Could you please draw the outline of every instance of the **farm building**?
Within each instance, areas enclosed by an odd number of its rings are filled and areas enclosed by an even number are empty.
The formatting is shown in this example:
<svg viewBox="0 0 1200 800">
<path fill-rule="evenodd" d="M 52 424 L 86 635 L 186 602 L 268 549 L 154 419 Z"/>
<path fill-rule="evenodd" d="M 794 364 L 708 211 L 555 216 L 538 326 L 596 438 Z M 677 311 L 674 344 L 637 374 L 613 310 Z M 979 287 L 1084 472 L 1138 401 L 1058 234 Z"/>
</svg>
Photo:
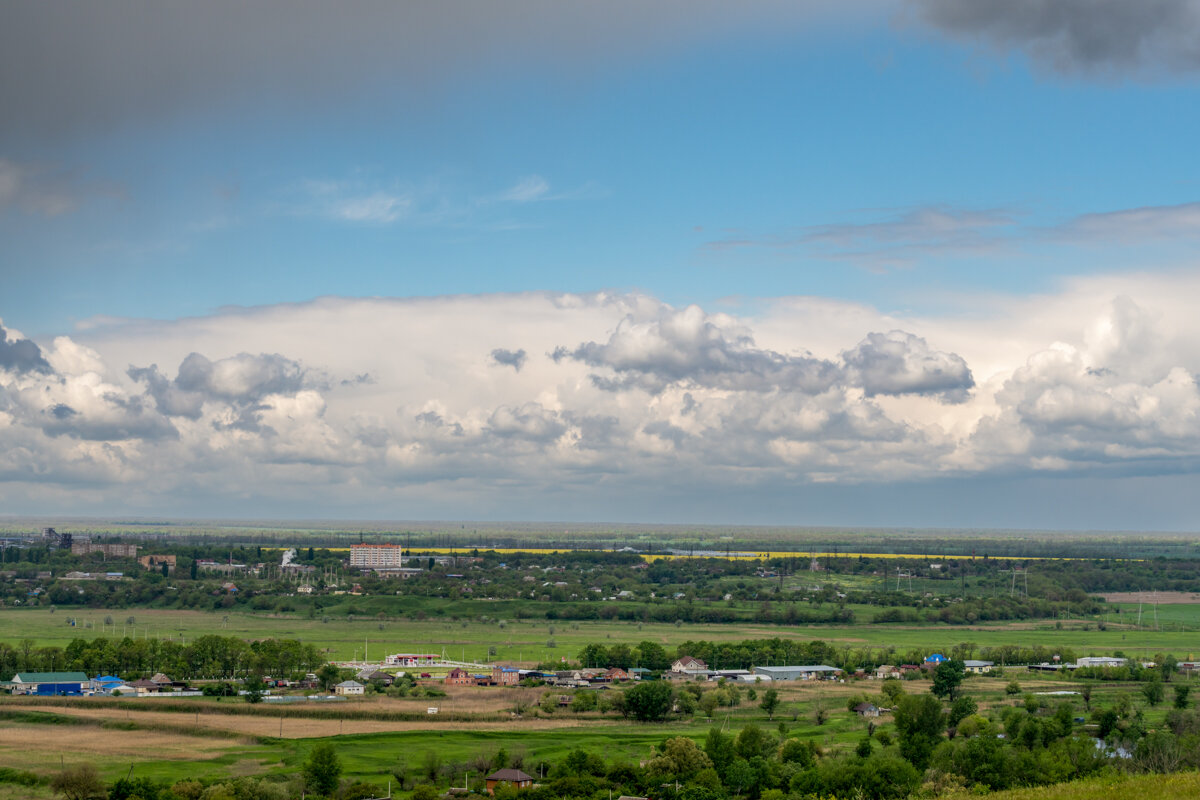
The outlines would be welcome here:
<svg viewBox="0 0 1200 800">
<path fill-rule="evenodd" d="M 833 679 L 843 672 L 840 668 L 824 665 L 801 665 L 799 666 L 754 667 L 753 674 L 776 680 L 812 680 Z"/>
<path fill-rule="evenodd" d="M 880 709 L 872 703 L 866 702 L 855 705 L 853 710 L 859 717 L 868 718 L 876 718 L 880 716 Z"/>
<path fill-rule="evenodd" d="M 27 672 L 17 674 L 7 683 L 13 694 L 54 695 L 81 695 L 85 684 L 91 683 L 84 672 Z"/>
<path fill-rule="evenodd" d="M 533 786 L 533 777 L 518 769 L 504 768 L 485 777 L 487 793 L 493 794 L 496 787 L 501 784 L 507 783 L 519 789 Z"/>
<path fill-rule="evenodd" d="M 1076 667 L 1121 667 L 1127 665 L 1127 659 L 1116 657 L 1082 657 L 1078 658 L 1075 664 Z"/>
</svg>

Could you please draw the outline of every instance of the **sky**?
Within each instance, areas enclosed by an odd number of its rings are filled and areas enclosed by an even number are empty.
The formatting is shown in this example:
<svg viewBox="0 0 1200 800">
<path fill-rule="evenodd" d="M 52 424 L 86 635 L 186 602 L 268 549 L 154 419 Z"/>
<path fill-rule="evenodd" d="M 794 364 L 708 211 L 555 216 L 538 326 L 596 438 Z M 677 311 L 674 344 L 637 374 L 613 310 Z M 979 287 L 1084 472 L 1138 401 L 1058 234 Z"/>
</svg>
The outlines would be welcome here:
<svg viewBox="0 0 1200 800">
<path fill-rule="evenodd" d="M 0 514 L 494 520 L 1153 530 L 1200 530 L 1200 262 L 1200 3 L 1195 0 L 931 0 L 561 3 L 544 0 L 418 2 L 275 0 L 183 4 L 14 0 L 0 10 Z"/>
</svg>

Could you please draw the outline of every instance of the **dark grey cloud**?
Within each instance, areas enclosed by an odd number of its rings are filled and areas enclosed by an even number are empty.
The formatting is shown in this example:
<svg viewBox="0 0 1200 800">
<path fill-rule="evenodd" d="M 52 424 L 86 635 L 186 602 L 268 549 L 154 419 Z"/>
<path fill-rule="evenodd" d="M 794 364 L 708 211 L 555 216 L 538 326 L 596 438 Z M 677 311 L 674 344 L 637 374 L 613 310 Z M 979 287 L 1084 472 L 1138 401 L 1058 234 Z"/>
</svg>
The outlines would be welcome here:
<svg viewBox="0 0 1200 800">
<path fill-rule="evenodd" d="M 131 367 L 127 370 L 127 375 L 136 382 L 145 384 L 147 394 L 154 400 L 159 411 L 167 415 L 198 419 L 202 414 L 204 395 L 197 392 L 190 392 L 180 389 L 177 384 L 161 373 L 155 364 L 143 368 Z"/>
<path fill-rule="evenodd" d="M 0 368 L 19 373 L 35 372 L 48 374 L 52 372 L 52 368 L 42 355 L 41 351 L 37 344 L 27 339 L 9 339 L 7 330 L 0 325 Z"/>
<path fill-rule="evenodd" d="M 563 414 L 564 419 L 578 430 L 579 437 L 575 444 L 579 448 L 589 450 L 599 450 L 613 446 L 620 435 L 620 422 L 618 418 L 610 415 L 568 413 Z"/>
<path fill-rule="evenodd" d="M 369 373 L 361 373 L 350 378 L 341 380 L 340 385 L 344 387 L 366 385 L 372 385 L 377 382 L 375 377 Z"/>
<path fill-rule="evenodd" d="M 107 393 L 100 397 L 90 399 L 86 411 L 58 402 L 43 412 L 40 426 L 47 435 L 53 437 L 64 436 L 82 440 L 106 442 L 134 439 L 147 440 L 179 439 L 178 431 L 165 417 L 146 405 L 143 397 L 128 397 L 115 393 Z"/>
<path fill-rule="evenodd" d="M 1114 75 L 1126 74 L 1189 73 L 1200 70 L 1200 3 L 1195 0 L 961 0 L 912 0 L 922 18 L 935 29 L 959 38 L 982 42 L 996 49 L 1025 51 L 1041 67 L 1063 73 Z"/>
<path fill-rule="evenodd" d="M 231 404 L 248 413 L 264 397 L 271 394 L 292 394 L 306 387 L 306 373 L 299 363 L 278 354 L 242 354 L 214 361 L 194 351 L 182 361 L 173 381 L 161 373 L 156 365 L 129 368 L 127 373 L 131 379 L 147 386 L 147 391 L 163 414 L 197 419 L 201 416 L 204 403 L 211 401 Z"/>
<path fill-rule="evenodd" d="M 452 435 L 458 437 L 463 436 L 464 430 L 461 423 L 456 422 L 450 423 L 446 422 L 442 416 L 435 412 L 424 412 L 415 416 L 415 421 L 424 426 L 436 429 L 444 429 Z"/>
<path fill-rule="evenodd" d="M 902 331 L 895 330 L 888 333 L 871 333 L 854 348 L 842 353 L 852 382 L 862 387 L 868 396 L 910 394 L 935 395 L 948 402 L 961 402 L 967 399 L 969 390 L 975 385 L 971 371 L 963 358 L 955 354 L 932 349 L 925 339 Z"/>
<path fill-rule="evenodd" d="M 749 333 L 707 315 L 695 306 L 680 310 L 662 308 L 655 318 L 644 320 L 625 319 L 605 343 L 585 342 L 572 349 L 558 347 L 550 356 L 556 361 L 571 359 L 594 367 L 611 369 L 616 376 L 595 375 L 591 378 L 598 388 L 611 391 L 639 388 L 656 393 L 674 384 L 734 390 L 767 391 L 778 389 L 815 393 L 826 391 L 837 383 L 841 376 L 841 369 L 831 362 L 808 355 L 790 355 L 757 348 Z"/>
<path fill-rule="evenodd" d="M 480 0 L 405 3 L 388 0 L 357 0 L 334 4 L 308 0 L 209 0 L 199 3 L 160 3 L 143 0 L 79 3 L 62 0 L 15 0 L 5 4 L 0 32 L 0 106 L 5 113 L 4 135 L 81 135 L 134 122 L 230 108 L 312 109 L 354 98 L 369 98 L 374 105 L 429 99 L 447 81 L 509 69 L 554 66 L 558 76 L 587 72 L 643 54 L 659 55 L 664 47 L 686 46 L 746 30 L 782 30 L 806 22 L 835 4 L 753 0 L 733 5 L 715 0 L 663 0 L 654 4 L 627 0 L 583 4 L 541 0 L 517 0 L 503 4 Z"/>
<path fill-rule="evenodd" d="M 60 403 L 52 406 L 49 412 L 52 417 L 57 420 L 66 420 L 78 414 L 73 408 L 65 404 Z"/>
<path fill-rule="evenodd" d="M 548 444 L 560 438 L 566 432 L 567 427 L 557 413 L 534 402 L 525 404 L 519 407 L 501 406 L 494 411 L 488 421 L 488 429 L 491 434 L 501 438 L 522 440 L 542 444 Z"/>
<path fill-rule="evenodd" d="M 304 370 L 298 363 L 279 354 L 264 354 L 254 355 L 243 353 L 214 362 L 199 353 L 190 353 L 181 364 L 175 382 L 184 391 L 197 392 L 228 400 L 257 399 L 269 394 L 285 394 L 297 392 L 304 387 Z"/>
<path fill-rule="evenodd" d="M 670 442 L 677 448 L 682 446 L 684 441 L 688 435 L 683 429 L 668 422 L 664 421 L 654 421 L 644 426 L 642 431 L 648 434 Z"/>
<path fill-rule="evenodd" d="M 265 437 L 272 437 L 278 434 L 271 426 L 262 423 L 262 413 L 271 410 L 271 406 L 260 403 L 252 403 L 234 408 L 234 415 L 230 418 L 220 418 L 213 420 L 212 426 L 215 430 L 222 431 L 233 430 L 256 434 Z"/>
<path fill-rule="evenodd" d="M 496 364 L 513 367 L 515 371 L 519 372 L 527 359 L 527 352 L 523 349 L 514 351 L 498 348 L 491 351 L 490 355 L 492 359 Z"/>
</svg>

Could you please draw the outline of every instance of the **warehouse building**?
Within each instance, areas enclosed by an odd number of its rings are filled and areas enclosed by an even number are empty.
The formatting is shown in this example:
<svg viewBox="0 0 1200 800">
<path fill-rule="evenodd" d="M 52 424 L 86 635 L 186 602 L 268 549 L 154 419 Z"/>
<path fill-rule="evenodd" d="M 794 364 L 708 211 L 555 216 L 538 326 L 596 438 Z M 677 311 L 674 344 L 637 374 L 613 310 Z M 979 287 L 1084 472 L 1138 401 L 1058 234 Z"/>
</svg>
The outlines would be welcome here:
<svg viewBox="0 0 1200 800">
<path fill-rule="evenodd" d="M 844 671 L 839 668 L 825 665 L 802 665 L 798 666 L 753 667 L 753 674 L 774 680 L 823 680 L 834 679 Z"/>
<path fill-rule="evenodd" d="M 44 695 L 82 695 L 85 685 L 90 686 L 90 682 L 85 673 L 81 672 L 26 672 L 14 675 L 11 681 L 4 683 L 13 694 Z"/>
</svg>

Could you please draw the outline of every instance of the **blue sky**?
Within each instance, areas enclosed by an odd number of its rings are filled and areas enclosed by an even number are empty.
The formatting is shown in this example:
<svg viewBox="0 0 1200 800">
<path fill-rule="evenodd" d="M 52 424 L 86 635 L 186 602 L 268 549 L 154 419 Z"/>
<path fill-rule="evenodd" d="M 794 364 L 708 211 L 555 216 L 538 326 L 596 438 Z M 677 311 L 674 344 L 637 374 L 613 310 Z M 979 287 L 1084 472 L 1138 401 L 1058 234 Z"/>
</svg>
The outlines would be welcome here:
<svg viewBox="0 0 1200 800">
<path fill-rule="evenodd" d="M 828 524 L 866 522 L 852 497 L 887 497 L 899 524 L 1066 525 L 1047 485 L 1065 494 L 1065 509 L 1093 508 L 1096 487 L 1130 473 L 1159 475 L 1164 497 L 1192 470 L 1191 406 L 1179 399 L 1177 420 L 1164 417 L 1166 376 L 1200 371 L 1188 344 L 1169 351 L 1157 372 L 1119 371 L 1149 348 L 1189 340 L 1187 316 L 1178 306 L 1192 288 L 1200 226 L 1200 67 L 1191 45 L 1200 26 L 1195 2 L 1164 2 L 1130 15 L 1120 2 L 1005 5 L 932 0 L 862 4 L 850 15 L 829 4 L 618 4 L 565 6 L 529 3 L 353 4 L 343 15 L 314 5 L 285 15 L 218 4 L 143 12 L 132 3 L 58 13 L 53 2 L 10 5 L 0 38 L 0 100 L 11 122 L 0 129 L 0 316 L 12 342 L 34 341 L 51 369 L 0 351 L 11 442 L 48 477 L 23 511 L 74 496 L 78 511 L 120 512 L 130 486 L 146 513 L 208 506 L 220 483 L 182 493 L 178 483 L 146 487 L 143 472 L 166 453 L 148 431 L 191 453 L 237 453 L 272 475 L 237 504 L 236 514 L 278 513 L 301 488 L 290 467 L 305 460 L 245 438 L 273 428 L 254 414 L 304 400 L 333 439 L 378 428 L 377 453 L 337 467 L 335 482 L 362 485 L 357 470 L 429 443 L 394 420 L 434 412 L 523 464 L 519 504 L 487 500 L 498 479 L 452 459 L 438 463 L 446 498 L 422 507 L 381 500 L 373 516 L 520 517 L 530 505 L 599 514 L 612 505 L 537 479 L 571 441 L 578 458 L 608 475 L 641 519 L 685 520 L 713 481 L 750 480 L 756 504 L 728 506 L 727 519 L 806 523 L 781 486 L 803 485 Z M 518 387 L 484 381 L 422 385 L 364 360 L 374 391 L 342 397 L 340 365 L 362 359 L 281 332 L 280 316 L 317 314 L 323 344 L 354 324 L 311 301 L 329 297 L 344 315 L 371 298 L 392 298 L 398 314 L 422 297 L 476 309 L 474 339 L 435 314 L 402 345 L 430 364 L 520 349 L 517 321 L 544 320 L 545 351 L 522 348 L 564 373 L 517 367 Z M 879 441 L 923 443 L 882 473 L 838 452 L 878 464 L 880 443 L 837 433 L 763 434 L 778 463 L 743 461 L 716 477 L 689 443 L 738 426 L 740 412 L 808 418 L 814 402 L 824 416 L 899 425 Z M 216 364 L 207 384 L 190 383 L 186 432 L 160 391 L 128 371 L 154 363 L 179 392 L 181 363 L 193 352 Z M 1043 352 L 1059 353 L 1078 375 L 1119 375 L 1111 385 L 1059 385 L 1050 369 L 1038 395 L 1021 395 Z M 786 383 L 804 352 L 838 371 L 841 405 Z M 980 502 L 946 514 L 901 500 L 916 463 L 921 497 L 970 482 Z M 751 394 L 690 429 L 668 401 L 732 391 Z M 669 466 L 689 477 L 662 507 L 632 489 Z M 624 432 L 595 464 L 582 418 L 614 419 Z M 1125 505 L 1120 527 L 1179 527 L 1193 508 L 1153 515 Z M 1032 411 L 1069 395 L 1100 417 L 1052 422 Z M 1038 498 L 1028 515 L 994 511 L 1017 485 Z M 523 409 L 524 443 L 500 435 L 499 409 Z M 269 376 L 219 388 L 222 362 L 242 355 L 259 361 L 227 362 L 229 374 L 266 369 Z M 5 480 L 12 497 L 31 497 L 19 459 Z M 89 474 L 102 442 L 124 468 Z M 896 362 L 883 385 L 867 376 L 884 352 Z M 270 355 L 296 365 L 295 380 L 278 381 Z M 31 374 L 65 392 L 52 402 L 34 391 Z M 862 327 L 831 336 L 850 308 Z M 613 380 L 637 383 L 636 396 L 616 398 Z M 596 312 L 565 313 L 557 292 Z M 677 347 L 669 372 L 647 360 Z M 723 367 L 707 362 L 714 335 L 721 342 Z M 73 379 L 102 399 L 90 412 Z M 629 361 L 631 330 L 649 350 Z M 329 495 L 308 513 L 341 512 Z M 238 419 L 242 438 L 213 442 Z M 86 499 L 69 493 L 76 481 L 95 489 Z M 586 399 L 570 380 L 603 388 Z M 988 431 L 1012 423 L 1002 447 Z M 704 321 L 673 316 L 695 304 Z M 1125 409 L 1095 411 L 1098 396 Z M 915 337 L 868 340 L 894 329 Z M 1114 519 L 1109 507 L 1083 526 Z M 746 390 L 747 373 L 770 379 Z M 646 458 L 643 472 L 618 466 Z"/>
</svg>

